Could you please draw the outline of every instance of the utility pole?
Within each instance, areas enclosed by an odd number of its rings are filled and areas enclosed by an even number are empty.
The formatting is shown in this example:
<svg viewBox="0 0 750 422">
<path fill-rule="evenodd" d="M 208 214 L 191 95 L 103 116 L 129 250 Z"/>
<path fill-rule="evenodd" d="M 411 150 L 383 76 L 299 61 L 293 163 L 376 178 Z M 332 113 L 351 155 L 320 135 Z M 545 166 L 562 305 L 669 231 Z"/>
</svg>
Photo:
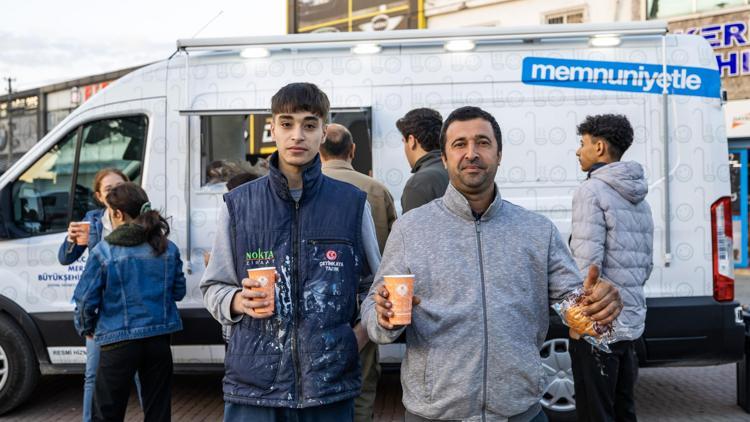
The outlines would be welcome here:
<svg viewBox="0 0 750 422">
<path fill-rule="evenodd" d="M 7 169 L 13 164 L 13 133 L 12 110 L 12 83 L 16 79 L 9 77 L 3 78 L 7 81 L 8 87 L 8 94 L 6 106 L 6 111 L 8 118 L 8 127 L 7 136 L 8 150 Z"/>
</svg>

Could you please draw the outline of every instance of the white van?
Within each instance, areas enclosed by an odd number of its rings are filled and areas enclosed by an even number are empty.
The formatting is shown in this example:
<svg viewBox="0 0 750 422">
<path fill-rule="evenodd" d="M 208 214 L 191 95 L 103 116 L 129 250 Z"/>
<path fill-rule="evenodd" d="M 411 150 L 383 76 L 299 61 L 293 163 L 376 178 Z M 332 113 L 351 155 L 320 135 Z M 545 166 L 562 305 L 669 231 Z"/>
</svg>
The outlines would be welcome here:
<svg viewBox="0 0 750 422">
<path fill-rule="evenodd" d="M 56 255 L 70 220 L 80 220 L 92 206 L 92 177 L 101 167 L 118 167 L 145 188 L 154 206 L 171 218 L 172 238 L 182 250 L 189 291 L 180 305 L 185 329 L 173 337 L 177 371 L 222 370 L 224 350 L 219 327 L 204 308 L 198 285 L 204 268 L 203 252 L 210 249 L 224 186 L 206 175 L 207 168 L 250 160 L 274 151 L 266 129 L 271 95 L 290 81 L 310 81 L 321 87 L 331 99 L 333 120 L 351 126 L 358 144 L 356 167 L 387 184 L 397 203 L 410 172 L 394 122 L 413 107 L 433 107 L 445 115 L 461 105 L 478 105 L 497 117 L 503 132 L 504 156 L 496 179 L 506 199 L 552 218 L 566 238 L 570 232 L 571 195 L 583 178 L 574 154 L 579 140 L 575 128 L 588 114 L 625 113 L 635 128 L 635 141 L 624 157 L 644 164 L 650 186 L 648 198 L 655 219 L 655 269 L 645 286 L 649 304 L 646 331 L 638 349 L 641 365 L 706 365 L 737 361 L 742 358 L 745 327 L 733 295 L 732 237 L 727 143 L 721 106 L 719 72 L 710 45 L 698 36 L 668 35 L 662 22 L 598 25 L 554 25 L 534 27 L 296 35 L 263 38 L 180 40 L 174 57 L 133 72 L 109 86 L 71 114 L 0 178 L 0 412 L 7 412 L 30 395 L 39 374 L 81 372 L 86 350 L 73 328 L 71 296 L 86 259 L 69 266 L 59 266 Z M 550 382 L 542 402 L 549 410 L 565 413 L 575 408 L 565 329 L 553 324 L 542 352 Z"/>
</svg>

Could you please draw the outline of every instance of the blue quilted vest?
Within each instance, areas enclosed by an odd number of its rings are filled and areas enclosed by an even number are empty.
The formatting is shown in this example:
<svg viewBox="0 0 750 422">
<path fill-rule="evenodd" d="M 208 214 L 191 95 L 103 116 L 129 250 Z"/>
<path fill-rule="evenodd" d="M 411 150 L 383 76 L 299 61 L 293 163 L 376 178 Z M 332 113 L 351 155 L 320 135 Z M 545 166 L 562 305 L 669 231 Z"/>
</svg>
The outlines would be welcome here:
<svg viewBox="0 0 750 422">
<path fill-rule="evenodd" d="M 298 203 L 291 197 L 286 178 L 278 168 L 278 155 L 271 156 L 270 175 L 244 184 L 224 196 L 229 212 L 236 270 L 238 279 L 247 278 L 247 269 L 274 265 L 278 273 L 274 316 L 268 319 L 256 319 L 246 316 L 233 327 L 225 359 L 224 397 L 227 402 L 256 406 L 298 408 L 322 405 L 358 396 L 361 387 L 358 349 L 351 325 L 358 315 L 357 286 L 365 266 L 361 235 L 362 216 L 366 195 L 353 186 L 322 175 L 318 156 L 303 171 L 303 194 Z"/>
</svg>

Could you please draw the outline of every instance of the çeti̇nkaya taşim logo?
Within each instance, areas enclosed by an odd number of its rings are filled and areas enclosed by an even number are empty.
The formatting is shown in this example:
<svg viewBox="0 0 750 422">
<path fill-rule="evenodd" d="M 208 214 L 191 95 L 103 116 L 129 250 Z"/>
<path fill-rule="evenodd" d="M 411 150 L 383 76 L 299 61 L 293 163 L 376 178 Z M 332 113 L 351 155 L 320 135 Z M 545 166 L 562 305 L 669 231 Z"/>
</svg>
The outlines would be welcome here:
<svg viewBox="0 0 750 422">
<path fill-rule="evenodd" d="M 527 57 L 523 59 L 522 82 L 526 84 L 588 89 L 662 94 L 665 81 L 669 95 L 681 95 L 720 98 L 720 73 L 716 70 L 696 67 L 674 66 L 666 66 L 666 76 L 662 65 L 624 62 L 596 61 L 533 57 Z"/>
</svg>

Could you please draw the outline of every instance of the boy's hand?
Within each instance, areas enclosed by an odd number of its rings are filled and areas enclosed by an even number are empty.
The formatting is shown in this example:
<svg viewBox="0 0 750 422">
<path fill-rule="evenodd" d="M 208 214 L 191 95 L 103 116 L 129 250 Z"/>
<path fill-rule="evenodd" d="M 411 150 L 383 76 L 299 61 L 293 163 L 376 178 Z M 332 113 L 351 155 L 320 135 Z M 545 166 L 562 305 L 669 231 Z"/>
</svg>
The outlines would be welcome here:
<svg viewBox="0 0 750 422">
<path fill-rule="evenodd" d="M 271 317 L 274 313 L 257 313 L 254 309 L 264 307 L 270 305 L 270 301 L 266 297 L 266 293 L 250 289 L 262 286 L 257 280 L 245 278 L 242 281 L 243 289 L 235 293 L 232 303 L 231 310 L 233 314 L 238 315 L 245 314 L 257 319 L 265 319 Z"/>
</svg>

